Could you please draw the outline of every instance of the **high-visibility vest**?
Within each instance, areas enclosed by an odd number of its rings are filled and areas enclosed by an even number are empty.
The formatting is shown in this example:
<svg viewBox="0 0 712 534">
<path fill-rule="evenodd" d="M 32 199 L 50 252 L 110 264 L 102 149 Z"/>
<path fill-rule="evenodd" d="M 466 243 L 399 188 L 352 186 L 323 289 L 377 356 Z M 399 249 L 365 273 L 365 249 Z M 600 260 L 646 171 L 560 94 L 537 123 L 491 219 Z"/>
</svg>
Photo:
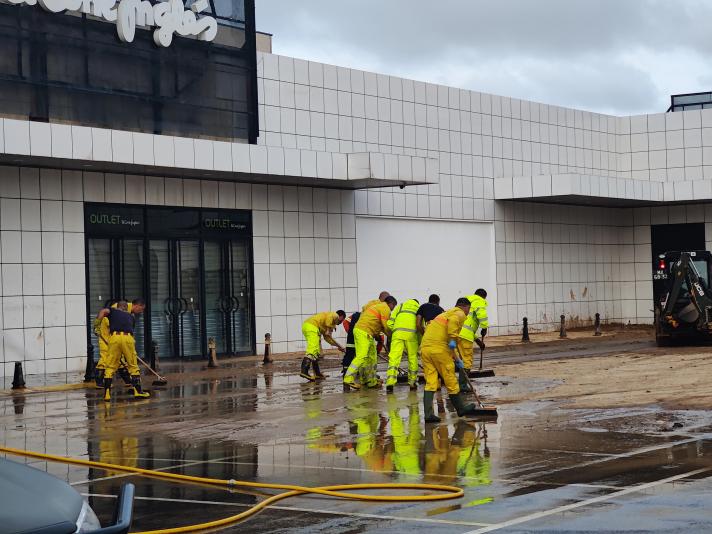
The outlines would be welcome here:
<svg viewBox="0 0 712 534">
<path fill-rule="evenodd" d="M 471 309 L 460 332 L 459 337 L 472 342 L 478 337 L 477 332 L 479 328 L 488 328 L 487 301 L 478 295 L 471 295 L 466 297 L 471 302 Z"/>
<path fill-rule="evenodd" d="M 413 299 L 410 299 L 397 305 L 392 312 L 388 324 L 389 327 L 394 334 L 397 332 L 408 333 L 417 333 L 416 326 L 416 318 L 417 312 L 420 306 L 417 300 Z"/>
</svg>

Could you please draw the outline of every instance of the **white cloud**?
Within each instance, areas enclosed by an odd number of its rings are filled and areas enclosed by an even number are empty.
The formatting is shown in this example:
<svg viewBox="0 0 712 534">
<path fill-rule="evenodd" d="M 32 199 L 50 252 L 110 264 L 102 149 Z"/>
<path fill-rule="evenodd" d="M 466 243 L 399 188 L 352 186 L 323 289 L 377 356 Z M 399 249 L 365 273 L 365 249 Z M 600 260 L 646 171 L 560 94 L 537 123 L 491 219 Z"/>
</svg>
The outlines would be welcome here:
<svg viewBox="0 0 712 534">
<path fill-rule="evenodd" d="M 631 113 L 665 111 L 671 93 L 707 90 L 712 80 L 712 67 L 706 59 L 712 51 L 711 33 L 712 3 L 701 0 L 515 0 L 338 0 L 257 0 L 257 28 L 273 33 L 275 53 L 494 93 L 604 112 Z"/>
</svg>

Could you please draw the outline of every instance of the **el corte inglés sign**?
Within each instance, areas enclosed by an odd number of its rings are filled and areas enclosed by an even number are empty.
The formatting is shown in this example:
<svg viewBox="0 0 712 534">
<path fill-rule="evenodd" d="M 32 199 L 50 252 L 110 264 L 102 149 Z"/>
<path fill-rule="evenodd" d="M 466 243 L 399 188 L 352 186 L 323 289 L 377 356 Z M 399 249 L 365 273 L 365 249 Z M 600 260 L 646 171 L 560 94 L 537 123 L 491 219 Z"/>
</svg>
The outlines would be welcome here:
<svg viewBox="0 0 712 534">
<path fill-rule="evenodd" d="M 153 39 L 157 46 L 166 47 L 171 45 L 174 34 L 181 36 L 193 36 L 202 41 L 214 41 L 218 28 L 217 22 L 212 16 L 198 16 L 201 12 L 208 8 L 208 0 L 195 0 L 187 11 L 182 0 L 169 0 L 152 3 L 148 0 L 0 0 L 3 4 L 33 6 L 38 4 L 47 11 L 54 13 L 71 12 L 89 14 L 109 22 L 116 24 L 118 36 L 124 42 L 133 42 L 137 26 L 153 30 Z"/>
</svg>

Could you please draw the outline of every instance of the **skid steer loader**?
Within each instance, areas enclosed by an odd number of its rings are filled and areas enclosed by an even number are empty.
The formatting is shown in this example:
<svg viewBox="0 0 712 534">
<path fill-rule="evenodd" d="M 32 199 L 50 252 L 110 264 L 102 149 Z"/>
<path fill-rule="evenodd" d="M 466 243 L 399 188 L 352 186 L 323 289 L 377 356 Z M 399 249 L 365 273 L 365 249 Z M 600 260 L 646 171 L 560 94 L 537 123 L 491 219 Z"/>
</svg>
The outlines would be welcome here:
<svg viewBox="0 0 712 534">
<path fill-rule="evenodd" d="M 712 254 L 708 251 L 690 251 L 688 252 L 669 252 L 659 255 L 653 277 L 655 308 L 655 322 L 656 342 L 658 346 L 666 346 L 675 341 L 694 343 L 712 339 L 712 295 L 709 288 L 712 271 Z"/>
</svg>

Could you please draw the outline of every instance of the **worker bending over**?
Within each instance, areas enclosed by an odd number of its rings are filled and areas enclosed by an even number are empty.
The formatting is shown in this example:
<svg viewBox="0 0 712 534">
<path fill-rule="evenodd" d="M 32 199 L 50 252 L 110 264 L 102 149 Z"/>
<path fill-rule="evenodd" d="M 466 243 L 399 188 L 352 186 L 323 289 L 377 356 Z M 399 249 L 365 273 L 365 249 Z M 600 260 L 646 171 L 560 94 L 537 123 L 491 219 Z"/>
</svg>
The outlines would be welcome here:
<svg viewBox="0 0 712 534">
<path fill-rule="evenodd" d="M 345 311 L 341 310 L 334 312 L 329 311 L 315 314 L 305 321 L 302 326 L 302 332 L 306 342 L 306 355 L 302 360 L 300 376 L 310 381 L 325 379 L 325 376 L 321 373 L 318 360 L 321 356 L 321 338 L 342 352 L 346 349 L 333 339 L 332 334 L 338 325 L 342 323 L 346 317 Z M 314 376 L 309 374 L 310 366 L 313 366 L 314 372 Z"/>
<path fill-rule="evenodd" d="M 426 381 L 424 396 L 424 408 L 425 422 L 430 423 L 439 422 L 440 418 L 434 415 L 433 404 L 434 394 L 439 388 L 439 376 L 447 388 L 450 400 L 457 412 L 458 416 L 464 416 L 475 412 L 475 406 L 471 404 L 465 405 L 460 397 L 460 388 L 455 374 L 457 369 L 463 369 L 463 363 L 455 354 L 456 340 L 470 310 L 470 301 L 463 297 L 457 300 L 455 307 L 439 315 L 428 324 L 421 343 L 421 353 L 424 374 Z"/>
<path fill-rule="evenodd" d="M 109 320 L 105 316 L 93 330 L 98 339 L 99 353 L 99 358 L 95 368 L 95 381 L 98 388 L 102 388 L 103 384 L 105 369 L 108 358 L 108 350 L 110 334 L 109 325 Z M 125 361 L 121 360 L 117 373 L 127 385 L 131 385 L 131 379 Z M 109 300 L 105 305 L 114 308 L 118 308 L 131 313 L 132 304 L 125 301 L 117 301 Z"/>
<path fill-rule="evenodd" d="M 417 389 L 418 353 L 418 335 L 416 327 L 416 315 L 420 305 L 416 299 L 410 299 L 397 305 L 393 310 L 387 325 L 392 333 L 390 342 L 389 365 L 387 373 L 386 387 L 387 393 L 392 393 L 394 386 L 397 382 L 397 376 L 404 350 L 408 353 L 408 382 L 411 390 Z"/>
<path fill-rule="evenodd" d="M 383 301 L 365 308 L 354 328 L 354 338 L 356 355 L 346 371 L 343 381 L 344 385 L 354 389 L 360 389 L 361 385 L 372 388 L 380 385 L 376 376 L 377 355 L 374 337 L 383 332 L 388 333 L 388 322 L 391 312 L 397 304 L 396 299 L 389 295 Z M 360 384 L 355 383 L 356 374 L 360 375 Z"/>
<path fill-rule="evenodd" d="M 117 308 L 105 308 L 100 310 L 94 323 L 95 329 L 106 316 L 109 321 L 109 330 L 108 357 L 106 362 L 104 378 L 104 401 L 111 401 L 110 391 L 113 377 L 120 364 L 122 356 L 125 359 L 132 382 L 134 397 L 138 398 L 149 397 L 149 393 L 143 392 L 140 379 L 140 371 L 138 367 L 134 336 L 135 316 L 143 312 L 145 305 L 144 299 L 133 299 L 132 304 L 132 311 L 124 310 Z"/>
<path fill-rule="evenodd" d="M 382 291 L 379 295 L 378 299 L 372 300 L 368 302 L 363 306 L 361 311 L 363 312 L 368 308 L 372 306 L 380 303 L 385 302 L 386 298 L 390 296 L 390 293 L 387 291 Z"/>
<path fill-rule="evenodd" d="M 440 297 L 436 294 L 431 294 L 429 297 L 428 302 L 420 306 L 416 314 L 416 327 L 420 335 L 424 334 L 427 324 L 440 314 L 445 311 L 440 305 Z"/>
<path fill-rule="evenodd" d="M 466 297 L 470 303 L 470 311 L 460 332 L 457 341 L 457 348 L 464 364 L 464 372 L 460 377 L 460 385 L 461 389 L 466 389 L 470 386 L 467 381 L 467 373 L 472 369 L 475 342 L 483 351 L 485 347 L 484 338 L 487 333 L 488 326 L 487 303 L 486 298 L 488 293 L 481 288 L 476 290 L 475 294 Z M 479 329 L 480 335 L 477 334 Z"/>
</svg>

